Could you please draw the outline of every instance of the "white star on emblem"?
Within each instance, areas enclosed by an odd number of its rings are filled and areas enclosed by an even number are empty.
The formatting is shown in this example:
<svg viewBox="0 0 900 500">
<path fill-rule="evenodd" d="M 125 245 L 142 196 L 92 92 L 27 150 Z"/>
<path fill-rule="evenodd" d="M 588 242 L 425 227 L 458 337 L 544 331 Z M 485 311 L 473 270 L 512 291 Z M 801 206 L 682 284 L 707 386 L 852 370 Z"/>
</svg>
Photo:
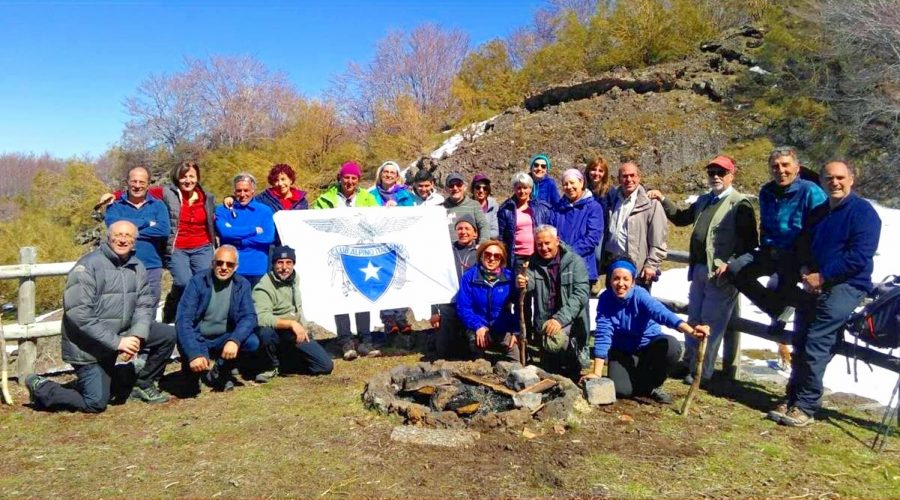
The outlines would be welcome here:
<svg viewBox="0 0 900 500">
<path fill-rule="evenodd" d="M 381 268 L 373 265 L 371 261 L 369 261 L 367 267 L 359 269 L 366 275 L 364 281 L 369 281 L 370 279 L 379 280 L 378 272 L 379 272 Z"/>
</svg>

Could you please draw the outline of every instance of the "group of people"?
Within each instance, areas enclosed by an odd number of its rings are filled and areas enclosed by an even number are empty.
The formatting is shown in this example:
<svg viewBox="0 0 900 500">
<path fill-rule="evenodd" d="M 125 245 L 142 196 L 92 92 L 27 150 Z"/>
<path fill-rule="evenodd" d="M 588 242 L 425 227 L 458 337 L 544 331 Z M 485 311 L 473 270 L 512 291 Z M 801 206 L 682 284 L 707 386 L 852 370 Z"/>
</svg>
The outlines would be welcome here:
<svg viewBox="0 0 900 500">
<path fill-rule="evenodd" d="M 839 342 L 844 321 L 871 288 L 872 261 L 880 233 L 880 220 L 870 204 L 852 192 L 855 171 L 847 161 L 828 162 L 820 172 L 821 185 L 803 178 L 794 148 L 778 148 L 768 157 L 772 178 L 759 193 L 761 223 L 758 231 L 751 198 L 734 190 L 735 160 L 718 155 L 705 166 L 710 191 L 680 210 L 661 191 L 644 189 L 638 164 L 627 161 L 618 167 L 615 187 L 608 163 L 601 157 L 592 158 L 583 169 L 567 168 L 555 183 L 548 154 L 534 155 L 527 171 L 513 175 L 508 199 L 498 204 L 489 178 L 479 173 L 468 186 L 463 175 L 452 172 L 444 178 L 445 194 L 437 193 L 432 172 L 421 168 L 405 186 L 399 164 L 387 160 L 377 170 L 374 188 L 360 188 L 361 168 L 355 161 L 341 164 L 334 184 L 310 204 L 290 165 L 273 165 L 267 179 L 269 187 L 257 194 L 256 178 L 243 172 L 233 178 L 233 193 L 219 205 L 200 185 L 200 165 L 188 161 L 174 168 L 169 185 L 151 189 L 148 169 L 138 166 L 128 171 L 126 191 L 103 196 L 109 239 L 78 262 L 69 275 L 64 298 L 63 359 L 74 366 L 78 381 L 73 389 L 33 374 L 25 382 L 38 408 L 101 412 L 123 383 L 131 397 L 154 404 L 168 399 L 156 384 L 176 344 L 193 388 L 202 380 L 216 390 L 230 390 L 239 373 L 264 383 L 281 372 L 331 373 L 331 357 L 312 337 L 301 306 L 294 249 L 281 244 L 272 217 L 279 210 L 432 205 L 445 208 L 460 288 L 452 303 L 433 306 L 434 357 L 468 359 L 490 352 L 521 362 L 520 343 L 528 341 L 546 369 L 575 379 L 609 376 L 619 397 L 645 396 L 664 403 L 672 400 L 660 387 L 677 366 L 693 367 L 700 339 L 707 337 L 710 353 L 701 372 L 705 382 L 712 375 L 717 352 L 741 291 L 772 317 L 772 332 L 783 332 L 786 306 L 796 307 L 793 368 L 786 401 L 769 415 L 784 425 L 802 426 L 812 422 L 821 397 L 824 369 Z M 672 313 L 649 293 L 666 256 L 667 219 L 678 226 L 691 225 L 688 320 Z M 358 340 L 352 338 L 349 313 L 334 317 L 342 358 L 379 355 L 387 334 L 411 331 L 404 308 L 381 311 L 384 330 L 372 333 L 368 311 L 354 313 Z M 174 278 L 162 322 L 155 322 L 163 266 Z M 599 294 L 596 324 L 592 330 L 589 318 L 589 297 Z M 684 333 L 687 346 L 662 331 L 662 325 Z M 773 274 L 768 288 L 756 279 Z M 687 372 L 686 383 L 698 374 Z"/>
</svg>

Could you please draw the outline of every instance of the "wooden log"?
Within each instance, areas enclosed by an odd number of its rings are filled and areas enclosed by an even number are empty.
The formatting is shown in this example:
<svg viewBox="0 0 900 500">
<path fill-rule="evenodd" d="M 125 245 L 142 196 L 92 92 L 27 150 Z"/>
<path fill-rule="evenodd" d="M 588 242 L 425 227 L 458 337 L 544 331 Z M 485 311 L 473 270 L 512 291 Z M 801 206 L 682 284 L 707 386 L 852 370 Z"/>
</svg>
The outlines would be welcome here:
<svg viewBox="0 0 900 500">
<path fill-rule="evenodd" d="M 519 391 L 519 394 L 528 393 L 540 393 L 545 391 L 557 385 L 557 381 L 550 379 L 544 379 L 537 383 Z"/>
<path fill-rule="evenodd" d="M 460 374 L 455 375 L 462 380 L 470 382 L 487 387 L 497 392 L 511 397 L 517 394 L 517 392 L 509 388 L 504 385 L 495 383 L 477 376 L 464 374 Z"/>
<path fill-rule="evenodd" d="M 18 301 L 17 321 L 19 325 L 27 325 L 35 322 L 35 302 L 36 284 L 33 277 L 20 278 Z M 19 385 L 23 385 L 26 376 L 34 372 L 37 354 L 37 347 L 35 339 L 19 339 L 18 344 L 18 356 L 17 361 Z M 20 264 L 25 265 L 32 265 L 36 263 L 38 250 L 34 247 L 22 247 L 20 251 Z"/>
<path fill-rule="evenodd" d="M 7 265 L 0 266 L 0 279 L 14 279 L 38 277 L 43 277 L 64 276 L 68 274 L 77 262 L 63 262 L 61 263 L 27 264 Z"/>
<path fill-rule="evenodd" d="M 61 321 L 47 321 L 49 322 L 34 323 L 26 325 L 21 325 L 15 324 L 7 326 L 4 331 L 6 340 L 12 340 L 33 339 L 57 336 L 61 334 Z"/>
</svg>

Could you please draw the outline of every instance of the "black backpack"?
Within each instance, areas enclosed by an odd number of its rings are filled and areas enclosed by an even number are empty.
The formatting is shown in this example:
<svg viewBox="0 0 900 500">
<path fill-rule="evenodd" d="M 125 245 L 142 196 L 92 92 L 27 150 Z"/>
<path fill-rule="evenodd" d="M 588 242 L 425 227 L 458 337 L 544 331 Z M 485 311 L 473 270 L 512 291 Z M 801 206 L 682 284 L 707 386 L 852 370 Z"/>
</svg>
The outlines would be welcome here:
<svg viewBox="0 0 900 500">
<path fill-rule="evenodd" d="M 874 299 L 865 305 L 863 309 L 851 315 L 847 323 L 847 330 L 856 338 L 874 347 L 892 349 L 900 347 L 900 276 L 889 276 L 874 288 L 873 295 Z"/>
</svg>

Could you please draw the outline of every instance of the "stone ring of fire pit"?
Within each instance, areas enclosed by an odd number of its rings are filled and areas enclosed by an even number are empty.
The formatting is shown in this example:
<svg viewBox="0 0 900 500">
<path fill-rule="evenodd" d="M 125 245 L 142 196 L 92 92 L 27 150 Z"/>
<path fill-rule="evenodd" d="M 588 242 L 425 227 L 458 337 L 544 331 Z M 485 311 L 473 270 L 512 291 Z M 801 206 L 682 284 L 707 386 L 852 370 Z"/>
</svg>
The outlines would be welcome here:
<svg viewBox="0 0 900 500">
<path fill-rule="evenodd" d="M 519 427 L 536 419 L 542 421 L 568 421 L 575 418 L 575 413 L 589 411 L 589 407 L 582 396 L 582 391 L 570 379 L 550 373 L 532 365 L 523 368 L 519 364 L 502 361 L 493 366 L 484 359 L 473 361 L 439 361 L 397 366 L 388 372 L 378 374 L 370 379 L 363 394 L 363 400 L 366 405 L 386 414 L 395 414 L 404 418 L 407 424 L 415 424 L 438 428 L 472 428 L 482 430 L 509 427 Z"/>
</svg>

